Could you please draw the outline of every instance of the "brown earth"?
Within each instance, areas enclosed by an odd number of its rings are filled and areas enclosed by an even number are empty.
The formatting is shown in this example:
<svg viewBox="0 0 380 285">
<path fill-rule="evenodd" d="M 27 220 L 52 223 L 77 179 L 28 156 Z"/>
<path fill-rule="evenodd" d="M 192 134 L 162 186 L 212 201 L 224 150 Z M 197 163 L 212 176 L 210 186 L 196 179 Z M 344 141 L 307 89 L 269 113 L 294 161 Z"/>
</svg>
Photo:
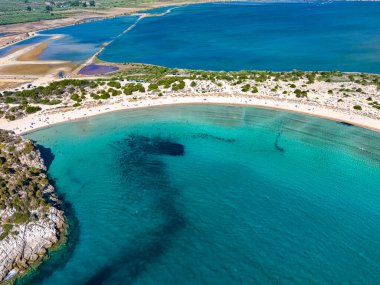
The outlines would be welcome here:
<svg viewBox="0 0 380 285">
<path fill-rule="evenodd" d="M 29 81 L 14 80 L 4 79 L 0 79 L 0 90 L 3 90 L 11 88 L 15 88 L 28 82 L 31 82 Z"/>
<path fill-rule="evenodd" d="M 48 47 L 48 43 L 47 42 L 43 42 L 37 46 L 33 49 L 23 54 L 17 58 L 17 61 L 31 61 L 38 60 L 39 55 Z"/>
<path fill-rule="evenodd" d="M 17 75 L 17 76 L 21 75 L 25 75 L 29 76 L 34 75 L 39 75 L 58 74 L 59 71 L 64 71 L 66 74 L 72 71 L 75 65 L 68 63 L 50 65 L 52 64 L 44 64 L 42 61 L 41 64 L 17 64 L 5 66 L 0 67 L 0 75 Z"/>
</svg>

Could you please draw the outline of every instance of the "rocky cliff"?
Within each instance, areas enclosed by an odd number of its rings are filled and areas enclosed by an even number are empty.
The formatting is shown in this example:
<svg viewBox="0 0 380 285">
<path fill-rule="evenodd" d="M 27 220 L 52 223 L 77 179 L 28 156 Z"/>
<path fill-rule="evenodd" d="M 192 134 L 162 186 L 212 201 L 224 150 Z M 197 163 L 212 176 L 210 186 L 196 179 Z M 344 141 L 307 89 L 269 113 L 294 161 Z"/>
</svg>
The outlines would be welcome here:
<svg viewBox="0 0 380 285">
<path fill-rule="evenodd" d="M 65 217 L 53 187 L 49 182 L 46 173 L 46 168 L 39 152 L 31 141 L 16 135 L 12 132 L 0 130 L 0 282 L 22 274 L 34 263 L 44 257 L 48 249 L 57 243 L 64 233 L 65 225 Z"/>
</svg>

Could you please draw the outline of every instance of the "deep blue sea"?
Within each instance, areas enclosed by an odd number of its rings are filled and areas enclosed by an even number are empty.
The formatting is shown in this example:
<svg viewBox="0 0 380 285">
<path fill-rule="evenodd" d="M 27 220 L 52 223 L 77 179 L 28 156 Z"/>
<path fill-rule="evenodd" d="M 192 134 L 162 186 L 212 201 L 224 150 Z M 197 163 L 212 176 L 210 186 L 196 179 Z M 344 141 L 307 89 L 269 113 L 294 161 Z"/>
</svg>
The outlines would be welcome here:
<svg viewBox="0 0 380 285">
<path fill-rule="evenodd" d="M 57 190 L 64 200 L 71 227 L 68 244 L 54 254 L 29 278 L 21 280 L 18 284 L 72 285 L 79 284 L 351 284 L 380 284 L 380 133 L 317 118 L 284 112 L 246 107 L 199 105 L 184 105 L 124 111 L 54 126 L 27 135 L 44 147 L 44 156 L 50 165 L 48 173 L 55 182 Z"/>
<path fill-rule="evenodd" d="M 177 8 L 165 16 L 143 18 L 136 27 L 116 40 L 100 54 L 99 59 L 116 62 L 142 62 L 170 67 L 218 70 L 238 70 L 245 69 L 285 71 L 294 69 L 309 70 L 332 70 L 380 73 L 380 3 L 366 2 L 266 3 L 246 2 L 242 3 L 218 3 L 191 5 Z"/>
</svg>

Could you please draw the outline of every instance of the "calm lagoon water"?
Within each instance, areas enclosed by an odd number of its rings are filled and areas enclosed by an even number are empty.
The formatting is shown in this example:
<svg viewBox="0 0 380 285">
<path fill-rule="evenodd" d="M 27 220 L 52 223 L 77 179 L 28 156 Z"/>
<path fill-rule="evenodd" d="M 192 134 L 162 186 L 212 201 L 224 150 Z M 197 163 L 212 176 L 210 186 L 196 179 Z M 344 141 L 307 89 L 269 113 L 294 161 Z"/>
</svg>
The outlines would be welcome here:
<svg viewBox="0 0 380 285">
<path fill-rule="evenodd" d="M 379 284 L 380 280 L 380 134 L 363 129 L 334 122 L 290 113 L 245 107 L 197 105 L 187 105 L 125 111 L 59 125 L 33 133 L 27 136 L 50 150 L 55 157 L 49 169 L 50 176 L 55 180 L 57 189 L 69 206 L 68 214 L 73 225 L 68 245 L 41 266 L 30 279 L 22 279 L 19 284 L 251 284 Z"/>
<path fill-rule="evenodd" d="M 246 69 L 284 71 L 296 69 L 307 70 L 332 70 L 380 73 L 380 3 L 373 2 L 289 3 L 273 3 L 235 2 L 192 5 L 177 7 L 164 16 L 148 17 L 143 19 L 128 33 L 120 34 L 137 21 L 137 16 L 125 16 L 43 31 L 42 35 L 61 34 L 65 36 L 49 43 L 48 48 L 41 54 L 40 59 L 53 59 L 83 62 L 97 51 L 103 44 L 113 41 L 98 57 L 103 60 L 113 62 L 131 62 L 155 64 L 170 67 L 213 70 L 239 70 Z M 160 14 L 174 6 L 146 11 L 152 14 Z M 8 52 L 8 49 L 0 49 L 0 56 Z"/>
<path fill-rule="evenodd" d="M 143 11 L 143 13 L 154 14 L 161 14 L 166 12 L 171 9 L 176 8 L 178 8 L 178 6 L 163 6 L 165 7 L 160 7 Z"/>
<path fill-rule="evenodd" d="M 177 8 L 163 17 L 151 17 L 143 19 L 134 29 L 116 40 L 99 55 L 100 59 L 115 62 L 139 62 L 179 68 L 222 70 L 236 70 L 247 69 L 284 71 L 293 69 L 310 70 L 328 70 L 355 71 L 380 73 L 380 3 L 361 2 L 303 3 L 248 3 L 226 3 L 191 5 Z"/>
<path fill-rule="evenodd" d="M 50 42 L 47 49 L 41 54 L 40 58 L 47 60 L 60 60 L 83 61 L 90 57 L 99 50 L 102 45 L 103 44 L 111 41 L 136 21 L 137 17 L 133 16 L 124 16 L 115 18 L 96 21 L 81 24 L 43 31 L 41 34 L 62 34 L 63 37 L 57 40 Z"/>
<path fill-rule="evenodd" d="M 5 47 L 0 49 L 0 57 L 6 56 L 8 54 L 18 48 L 26 47 L 28 45 L 35 44 L 46 40 L 50 38 L 44 35 L 40 35 L 42 36 L 36 36 L 25 40 L 14 44 L 10 46 Z"/>
</svg>

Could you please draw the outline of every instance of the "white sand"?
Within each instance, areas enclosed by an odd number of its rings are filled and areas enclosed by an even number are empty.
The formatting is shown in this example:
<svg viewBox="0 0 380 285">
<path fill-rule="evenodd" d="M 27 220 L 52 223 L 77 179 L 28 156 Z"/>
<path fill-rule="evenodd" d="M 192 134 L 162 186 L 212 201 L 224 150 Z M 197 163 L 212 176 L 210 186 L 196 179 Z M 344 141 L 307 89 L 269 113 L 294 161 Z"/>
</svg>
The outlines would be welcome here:
<svg viewBox="0 0 380 285">
<path fill-rule="evenodd" d="M 354 112 L 338 110 L 295 102 L 291 102 L 283 100 L 273 100 L 250 97 L 220 96 L 216 95 L 212 96 L 182 96 L 174 97 L 172 96 L 156 98 L 147 98 L 130 102 L 130 97 L 124 96 L 115 97 L 100 105 L 92 104 L 94 106 L 85 106 L 78 108 L 71 108 L 47 109 L 14 121 L 7 121 L 3 119 L 0 120 L 0 128 L 5 129 L 12 130 L 19 134 L 24 134 L 31 131 L 60 123 L 89 117 L 114 111 L 163 105 L 186 104 L 214 104 L 237 105 L 243 105 L 261 107 L 288 111 L 312 115 L 338 121 L 342 121 L 376 131 L 380 131 L 380 120 L 360 115 Z"/>
</svg>

